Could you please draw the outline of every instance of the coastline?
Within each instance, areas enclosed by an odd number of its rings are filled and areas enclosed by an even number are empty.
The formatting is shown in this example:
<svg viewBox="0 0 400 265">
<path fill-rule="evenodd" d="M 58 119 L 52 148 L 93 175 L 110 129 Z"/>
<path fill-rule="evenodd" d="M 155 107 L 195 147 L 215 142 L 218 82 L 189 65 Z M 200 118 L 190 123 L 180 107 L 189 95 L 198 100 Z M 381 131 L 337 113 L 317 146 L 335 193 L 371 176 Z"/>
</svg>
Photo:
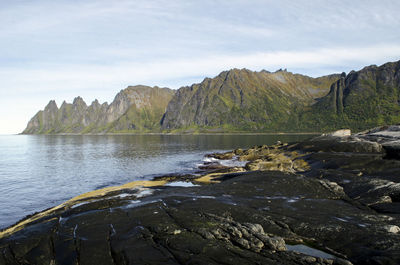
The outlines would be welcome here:
<svg viewBox="0 0 400 265">
<path fill-rule="evenodd" d="M 204 173 L 200 175 L 169 175 L 156 177 L 152 181 L 128 183 L 120 186 L 105 188 L 80 195 L 60 205 L 29 217 L 0 233 L 0 249 L 5 253 L 0 259 L 0 265 L 19 258 L 31 260 L 32 264 L 40 259 L 58 264 L 70 260 L 98 259 L 99 264 L 126 264 L 126 261 L 153 264 L 167 263 L 178 264 L 196 261 L 200 264 L 226 263 L 237 264 L 269 263 L 273 259 L 278 264 L 363 264 L 371 260 L 378 264 L 397 264 L 400 260 L 398 238 L 400 231 L 399 209 L 396 194 L 400 195 L 400 189 L 396 177 L 399 172 L 400 160 L 388 156 L 387 142 L 393 142 L 394 137 L 382 142 L 382 136 L 394 134 L 372 131 L 365 134 L 349 135 L 347 131 L 341 131 L 290 145 L 279 143 L 267 146 L 260 146 L 245 150 L 239 149 L 223 153 L 208 154 L 209 160 L 202 166 Z M 223 160 L 245 161 L 245 166 L 223 166 Z M 40 256 L 30 253 L 29 249 L 46 253 Z M 127 254 L 133 249 L 141 252 L 140 256 Z M 165 184 L 180 182 L 191 183 L 185 186 Z M 87 244 L 93 245 L 96 249 L 86 248 Z M 215 251 L 208 251 L 211 245 Z"/>
<path fill-rule="evenodd" d="M 13 135 L 40 135 L 63 136 L 99 136 L 106 135 L 104 136 L 111 135 L 185 135 L 183 136 L 190 135 L 245 135 L 319 135 L 323 132 L 267 132 L 263 133 L 249 132 L 237 132 L 217 133 L 211 132 L 209 133 L 87 133 L 83 134 L 77 133 L 68 133 L 46 134 L 25 134 L 21 133 L 15 134 Z"/>
</svg>

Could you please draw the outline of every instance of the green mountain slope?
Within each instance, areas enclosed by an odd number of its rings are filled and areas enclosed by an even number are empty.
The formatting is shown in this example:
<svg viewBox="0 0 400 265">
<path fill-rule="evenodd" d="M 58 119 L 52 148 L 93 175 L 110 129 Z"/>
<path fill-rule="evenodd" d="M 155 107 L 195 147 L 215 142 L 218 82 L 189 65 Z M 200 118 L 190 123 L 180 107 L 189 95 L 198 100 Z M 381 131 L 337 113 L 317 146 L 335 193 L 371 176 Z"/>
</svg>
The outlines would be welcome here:
<svg viewBox="0 0 400 265">
<path fill-rule="evenodd" d="M 162 121 L 162 128 L 167 131 L 188 130 L 247 131 L 272 131 L 281 130 L 282 126 L 286 125 L 292 115 L 297 115 L 298 110 L 313 103 L 314 99 L 328 93 L 331 83 L 337 80 L 340 75 L 333 75 L 317 78 L 313 78 L 288 72 L 282 70 L 272 73 L 265 71 L 255 72 L 244 69 L 235 69 L 223 72 L 215 78 L 206 78 L 203 82 L 187 87 L 180 88 L 169 104 Z"/>
<path fill-rule="evenodd" d="M 397 62 L 387 63 L 379 67 L 375 65 L 366 67 L 359 71 L 352 71 L 346 76 L 344 72 L 338 81 L 332 84 L 330 91 L 326 96 L 319 99 L 317 103 L 304 110 L 299 116 L 300 124 L 299 129 L 304 130 L 311 128 L 321 131 L 345 127 L 358 131 L 376 126 L 400 123 L 400 61 Z"/>
</svg>

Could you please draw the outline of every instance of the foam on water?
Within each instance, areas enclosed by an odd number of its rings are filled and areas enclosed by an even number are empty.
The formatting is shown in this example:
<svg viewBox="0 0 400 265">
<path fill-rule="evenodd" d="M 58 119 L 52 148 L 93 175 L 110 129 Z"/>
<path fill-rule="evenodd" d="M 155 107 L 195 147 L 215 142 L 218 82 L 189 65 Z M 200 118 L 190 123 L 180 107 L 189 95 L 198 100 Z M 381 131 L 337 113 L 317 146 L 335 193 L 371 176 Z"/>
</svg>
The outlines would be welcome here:
<svg viewBox="0 0 400 265">
<path fill-rule="evenodd" d="M 175 181 L 177 182 L 172 182 L 165 184 L 165 186 L 178 187 L 193 187 L 198 186 L 200 185 L 196 185 L 190 182 L 180 181 Z"/>
</svg>

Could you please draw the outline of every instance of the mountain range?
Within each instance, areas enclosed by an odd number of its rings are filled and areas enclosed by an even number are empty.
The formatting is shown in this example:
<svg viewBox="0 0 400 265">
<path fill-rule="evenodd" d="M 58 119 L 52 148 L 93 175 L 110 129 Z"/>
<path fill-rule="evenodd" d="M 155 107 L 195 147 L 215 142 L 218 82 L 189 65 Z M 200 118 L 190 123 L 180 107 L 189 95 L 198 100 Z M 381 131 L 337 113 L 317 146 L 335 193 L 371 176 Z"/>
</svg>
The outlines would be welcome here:
<svg viewBox="0 0 400 265">
<path fill-rule="evenodd" d="M 111 104 L 101 104 L 96 100 L 88 106 L 81 97 L 75 98 L 72 104 L 63 102 L 59 109 L 53 100 L 30 120 L 23 134 L 76 134 L 165 132 L 163 133 L 230 132 L 317 132 L 347 127 L 357 131 L 380 125 L 400 123 L 400 61 L 383 64 L 382 66 L 370 65 L 358 71 L 352 71 L 348 74 L 334 74 L 315 78 L 282 70 L 270 72 L 264 70 L 257 72 L 244 69 L 234 69 L 223 72 L 213 78 L 206 78 L 200 83 L 182 87 L 177 90 L 165 88 L 142 86 L 130 86 L 118 93 Z"/>
</svg>

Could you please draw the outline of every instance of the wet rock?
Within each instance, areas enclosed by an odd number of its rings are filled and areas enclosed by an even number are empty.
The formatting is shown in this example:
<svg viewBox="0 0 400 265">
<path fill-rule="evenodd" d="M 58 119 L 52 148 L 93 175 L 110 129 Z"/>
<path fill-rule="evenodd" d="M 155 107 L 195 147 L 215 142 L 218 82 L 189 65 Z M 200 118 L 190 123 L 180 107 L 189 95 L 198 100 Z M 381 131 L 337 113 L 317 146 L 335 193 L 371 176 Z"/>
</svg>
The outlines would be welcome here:
<svg viewBox="0 0 400 265">
<path fill-rule="evenodd" d="M 310 166 L 309 165 L 305 160 L 301 159 L 295 159 L 294 161 L 293 159 L 293 164 L 292 166 L 295 172 L 302 172 L 310 170 Z"/>
<path fill-rule="evenodd" d="M 244 153 L 243 149 L 237 148 L 239 149 L 235 149 L 234 152 L 235 155 L 242 155 Z"/>
<path fill-rule="evenodd" d="M 386 152 L 387 158 L 389 158 L 400 159 L 400 141 L 398 140 L 394 141 L 392 141 L 382 144 L 383 148 Z"/>
<path fill-rule="evenodd" d="M 240 155 L 239 156 L 239 161 L 252 161 L 263 158 L 263 157 L 268 155 L 271 154 L 272 151 L 270 151 L 276 147 L 277 146 L 272 146 L 271 148 L 266 145 L 265 145 L 257 147 L 257 146 L 246 150 Z"/>
<path fill-rule="evenodd" d="M 235 155 L 235 153 L 233 152 L 227 152 L 225 153 L 215 153 L 207 155 L 207 157 L 210 157 L 221 160 L 228 160 L 232 159 Z"/>
<path fill-rule="evenodd" d="M 220 169 L 224 169 L 228 168 L 228 167 L 221 164 L 217 162 L 205 162 L 204 164 L 199 166 L 198 168 L 204 170 L 211 170 Z"/>
</svg>

